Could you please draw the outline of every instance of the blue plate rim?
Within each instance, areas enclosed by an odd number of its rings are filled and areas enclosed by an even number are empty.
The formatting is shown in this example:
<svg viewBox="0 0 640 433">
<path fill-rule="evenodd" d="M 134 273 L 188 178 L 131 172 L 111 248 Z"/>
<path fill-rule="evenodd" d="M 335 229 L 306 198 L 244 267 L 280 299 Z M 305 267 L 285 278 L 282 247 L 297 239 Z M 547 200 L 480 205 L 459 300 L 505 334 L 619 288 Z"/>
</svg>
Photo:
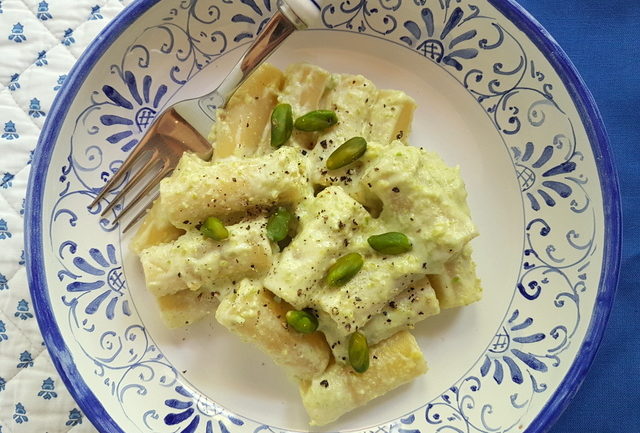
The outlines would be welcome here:
<svg viewBox="0 0 640 433">
<path fill-rule="evenodd" d="M 549 430 L 569 404 L 583 382 L 600 345 L 612 307 L 619 275 L 622 242 L 620 197 L 618 180 L 611 153 L 609 139 L 601 116 L 594 99 L 575 67 L 560 46 L 536 19 L 514 0 L 486 0 L 517 26 L 540 50 L 561 78 L 577 108 L 588 135 L 598 171 L 604 208 L 605 225 L 602 272 L 595 306 L 587 332 L 576 357 L 558 388 L 527 429 L 527 433 L 543 433 Z M 49 160 L 60 131 L 60 125 L 70 106 L 64 102 L 73 99 L 84 82 L 83 78 L 72 80 L 76 76 L 83 77 L 127 27 L 161 0 L 138 0 L 128 6 L 97 35 L 67 76 L 67 82 L 56 97 L 44 125 L 35 151 L 27 190 L 24 223 L 26 268 L 31 297 L 39 326 L 53 363 L 67 388 L 85 414 L 99 430 L 105 433 L 125 433 L 107 412 L 79 374 L 51 310 L 44 270 L 44 257 L 42 247 L 42 209 L 44 186 Z"/>
</svg>

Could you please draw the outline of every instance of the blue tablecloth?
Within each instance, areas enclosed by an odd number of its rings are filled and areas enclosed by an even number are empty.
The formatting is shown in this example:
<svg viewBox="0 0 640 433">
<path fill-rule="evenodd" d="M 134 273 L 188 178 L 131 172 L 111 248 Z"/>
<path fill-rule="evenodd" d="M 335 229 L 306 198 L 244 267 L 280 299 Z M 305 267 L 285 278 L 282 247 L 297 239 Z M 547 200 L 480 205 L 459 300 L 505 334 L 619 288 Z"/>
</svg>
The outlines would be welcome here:
<svg viewBox="0 0 640 433">
<path fill-rule="evenodd" d="M 640 433 L 640 292 L 637 280 L 640 275 L 640 128 L 640 57 L 637 52 L 640 41 L 640 3 L 636 0 L 520 0 L 521 4 L 550 32 L 564 49 L 578 69 L 595 97 L 607 127 L 620 181 L 624 222 L 624 239 L 621 274 L 615 303 L 604 339 L 594 363 L 583 385 L 574 400 L 555 426 L 551 429 L 552 433 L 584 432 L 593 433 L 617 432 Z"/>
</svg>

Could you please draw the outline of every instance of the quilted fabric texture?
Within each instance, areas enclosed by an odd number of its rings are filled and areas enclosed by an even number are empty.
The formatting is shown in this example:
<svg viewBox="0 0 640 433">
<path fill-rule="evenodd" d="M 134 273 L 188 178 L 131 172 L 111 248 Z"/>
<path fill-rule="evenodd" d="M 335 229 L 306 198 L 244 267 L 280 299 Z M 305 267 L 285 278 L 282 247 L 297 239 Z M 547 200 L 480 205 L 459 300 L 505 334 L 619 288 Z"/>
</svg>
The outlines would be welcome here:
<svg viewBox="0 0 640 433">
<path fill-rule="evenodd" d="M 26 189 L 32 155 L 41 129 L 57 92 L 63 86 L 67 73 L 86 47 L 102 28 L 128 4 L 130 0 L 44 0 L 6 0 L 0 2 L 0 101 L 0 202 L 0 433 L 30 433 L 93 432 L 97 431 L 84 416 L 66 389 L 49 358 L 36 322 L 26 279 L 23 245 L 23 219 Z"/>
</svg>

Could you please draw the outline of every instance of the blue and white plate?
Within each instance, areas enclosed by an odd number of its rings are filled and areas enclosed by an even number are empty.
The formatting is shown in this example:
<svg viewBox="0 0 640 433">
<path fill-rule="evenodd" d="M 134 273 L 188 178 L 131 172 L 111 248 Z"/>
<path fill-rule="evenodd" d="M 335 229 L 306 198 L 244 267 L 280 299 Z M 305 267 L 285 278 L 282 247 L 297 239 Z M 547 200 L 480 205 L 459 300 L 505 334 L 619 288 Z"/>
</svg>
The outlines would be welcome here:
<svg viewBox="0 0 640 433">
<path fill-rule="evenodd" d="M 620 223 L 618 190 L 603 124 L 589 92 L 560 48 L 526 12 L 511 0 L 332 0 L 309 30 L 293 35 L 270 61 L 281 67 L 304 60 L 337 72 L 363 73 L 381 88 L 403 89 L 418 101 L 411 143 L 437 151 L 452 165 L 459 164 L 468 188 L 470 205 L 481 236 L 472 243 L 486 295 L 480 303 L 427 320 L 415 332 L 431 368 L 428 374 L 348 415 L 324 430 L 392 433 L 545 431 L 568 403 L 591 364 L 609 313 L 619 269 Z M 87 206 L 129 153 L 154 115 L 171 101 L 200 93 L 202 83 L 220 80 L 275 9 L 272 0 L 139 0 L 126 9 L 93 43 L 70 74 L 49 115 L 38 146 L 30 181 L 26 229 L 31 291 L 44 337 L 58 370 L 85 413 L 101 432 L 260 433 L 309 429 L 295 386 L 261 353 L 230 335 L 210 319 L 184 330 L 166 330 L 143 281 L 140 265 L 127 248 L 128 238 L 110 224 L 117 211 L 104 220 Z"/>
</svg>

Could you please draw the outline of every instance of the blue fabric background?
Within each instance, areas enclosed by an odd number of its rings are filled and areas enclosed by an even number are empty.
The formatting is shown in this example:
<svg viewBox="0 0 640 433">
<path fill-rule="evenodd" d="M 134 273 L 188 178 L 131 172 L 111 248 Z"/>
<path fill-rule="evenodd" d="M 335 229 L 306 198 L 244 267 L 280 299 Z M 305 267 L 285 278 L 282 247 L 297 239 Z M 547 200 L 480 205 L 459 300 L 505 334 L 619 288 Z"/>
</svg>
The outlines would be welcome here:
<svg viewBox="0 0 640 433">
<path fill-rule="evenodd" d="M 640 1 L 634 0 L 518 0 L 545 27 L 564 49 L 579 71 L 593 94 L 603 116 L 609 135 L 620 182 L 624 224 L 623 233 L 624 238 L 621 273 L 615 303 L 602 344 L 584 383 L 572 403 L 550 432 L 555 433 L 606 433 L 613 432 L 640 433 L 640 293 L 637 282 L 640 277 L 640 25 Z"/>
</svg>

